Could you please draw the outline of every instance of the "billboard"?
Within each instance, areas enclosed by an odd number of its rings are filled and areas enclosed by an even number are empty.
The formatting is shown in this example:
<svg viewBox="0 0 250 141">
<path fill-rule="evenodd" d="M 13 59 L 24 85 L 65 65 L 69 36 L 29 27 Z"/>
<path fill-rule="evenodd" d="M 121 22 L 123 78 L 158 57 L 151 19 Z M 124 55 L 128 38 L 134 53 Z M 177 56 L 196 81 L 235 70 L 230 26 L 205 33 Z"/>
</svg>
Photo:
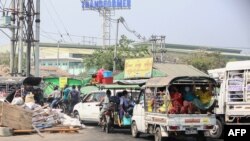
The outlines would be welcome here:
<svg viewBox="0 0 250 141">
<path fill-rule="evenodd" d="M 150 78 L 152 75 L 153 59 L 154 58 L 138 58 L 134 59 L 126 59 L 125 62 L 124 76 L 125 80 L 127 78 Z"/>
<path fill-rule="evenodd" d="M 82 0 L 81 3 L 82 1 L 82 6 L 83 10 L 94 10 L 107 8 L 108 9 L 130 9 L 131 7 L 131 0 Z"/>
</svg>

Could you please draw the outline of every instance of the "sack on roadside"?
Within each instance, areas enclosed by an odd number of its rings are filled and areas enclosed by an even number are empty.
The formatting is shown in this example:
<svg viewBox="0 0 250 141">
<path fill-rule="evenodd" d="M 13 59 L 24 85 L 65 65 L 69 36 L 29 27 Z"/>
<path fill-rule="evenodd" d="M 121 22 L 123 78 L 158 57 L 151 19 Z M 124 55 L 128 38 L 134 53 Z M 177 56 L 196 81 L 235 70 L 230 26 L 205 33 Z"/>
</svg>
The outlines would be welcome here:
<svg viewBox="0 0 250 141">
<path fill-rule="evenodd" d="M 30 93 L 26 95 L 25 99 L 25 103 L 35 103 L 34 96 L 31 91 Z"/>
</svg>

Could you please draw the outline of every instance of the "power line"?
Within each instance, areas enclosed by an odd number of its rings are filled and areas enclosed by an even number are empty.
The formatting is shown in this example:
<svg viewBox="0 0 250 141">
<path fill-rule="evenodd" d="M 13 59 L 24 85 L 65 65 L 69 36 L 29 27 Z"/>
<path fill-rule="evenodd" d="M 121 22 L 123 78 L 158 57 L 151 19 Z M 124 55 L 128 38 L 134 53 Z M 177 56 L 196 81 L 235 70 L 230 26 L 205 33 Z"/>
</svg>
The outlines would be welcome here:
<svg viewBox="0 0 250 141">
<path fill-rule="evenodd" d="M 55 39 L 50 36 L 44 35 L 46 34 L 41 33 L 41 37 L 42 36 L 46 38 L 57 42 L 58 40 Z"/>
<path fill-rule="evenodd" d="M 57 30 L 57 31 L 60 35 L 61 39 L 65 42 L 65 38 L 64 40 L 63 36 L 60 31 L 54 19 L 51 14 L 49 9 L 48 8 L 46 4 L 46 2 L 44 2 L 46 9 L 47 13 L 48 11 L 49 16 Z"/>
<path fill-rule="evenodd" d="M 100 37 L 87 36 L 79 35 L 72 34 L 68 34 L 73 37 L 83 38 L 82 37 L 91 38 L 100 39 L 104 39 Z M 44 33 L 56 35 L 62 35 L 54 32 L 53 32 L 43 31 Z M 66 34 L 61 34 L 64 35 L 68 35 Z M 116 39 L 112 39 L 110 40 L 114 40 Z"/>
<path fill-rule="evenodd" d="M 71 38 L 69 33 L 62 19 L 61 18 L 61 17 L 58 13 L 52 1 L 50 0 L 49 0 L 52 7 L 52 8 L 56 14 L 57 16 L 57 17 L 62 24 L 65 31 L 67 35 L 71 41 L 72 43 L 72 38 Z"/>
<path fill-rule="evenodd" d="M 0 1 L 0 2 L 3 8 L 0 7 L 2 10 L 4 7 L 4 5 L 1 0 Z"/>
<path fill-rule="evenodd" d="M 138 33 L 134 30 L 131 30 L 127 24 L 124 18 L 122 17 L 118 19 L 120 20 L 120 21 L 128 32 L 132 33 L 139 39 L 145 41 L 146 39 L 143 35 L 143 37 Z"/>
<path fill-rule="evenodd" d="M 10 39 L 12 38 L 5 32 L 1 29 L 0 30 L 3 34 L 4 34 Z"/>
<path fill-rule="evenodd" d="M 53 41 L 57 42 L 57 40 L 55 40 L 46 36 L 42 34 L 40 34 L 41 36 L 47 39 L 49 39 Z"/>
</svg>

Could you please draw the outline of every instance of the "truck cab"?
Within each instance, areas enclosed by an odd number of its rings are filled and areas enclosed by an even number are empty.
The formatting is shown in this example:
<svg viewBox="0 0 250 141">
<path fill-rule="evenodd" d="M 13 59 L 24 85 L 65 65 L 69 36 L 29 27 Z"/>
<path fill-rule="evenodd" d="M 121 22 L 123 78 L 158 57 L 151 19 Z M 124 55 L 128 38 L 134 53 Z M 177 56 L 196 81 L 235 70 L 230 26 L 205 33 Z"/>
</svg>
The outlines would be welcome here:
<svg viewBox="0 0 250 141">
<path fill-rule="evenodd" d="M 250 114 L 250 61 L 238 61 L 234 62 L 228 62 L 224 70 L 224 72 L 223 79 L 220 86 L 220 92 L 218 95 L 218 107 L 215 108 L 216 118 L 217 118 L 216 122 L 216 126 L 211 130 L 210 131 L 210 136 L 214 138 L 221 138 L 223 133 L 223 125 L 250 125 L 250 119 L 248 118 Z"/>
<path fill-rule="evenodd" d="M 152 78 L 147 81 L 143 89 L 142 89 L 133 111 L 132 123 L 131 128 L 133 138 L 134 137 L 139 137 L 140 133 L 144 133 L 153 134 L 155 137 L 155 141 L 161 141 L 166 137 L 180 135 L 195 136 L 199 140 L 205 140 L 204 132 L 209 131 L 207 130 L 212 129 L 216 122 L 215 114 L 213 112 L 214 106 L 216 102 L 216 97 L 211 96 L 211 103 L 202 105 L 201 103 L 194 101 L 199 101 L 199 97 L 196 97 L 196 99 L 188 104 L 195 106 L 195 104 L 199 103 L 193 112 L 186 109 L 185 97 L 184 90 L 186 87 L 190 87 L 190 92 L 205 86 L 207 89 L 209 85 L 215 86 L 216 84 L 215 80 L 209 77 L 174 76 L 168 77 L 164 77 Z M 179 104 L 175 104 L 176 100 L 173 95 L 173 89 L 175 89 L 175 93 L 179 94 L 182 100 L 178 100 L 181 107 L 175 106 Z M 202 110 L 201 110 L 199 106 L 204 106 Z M 214 93 L 214 90 L 210 91 Z M 192 93 L 195 95 L 195 92 Z"/>
</svg>

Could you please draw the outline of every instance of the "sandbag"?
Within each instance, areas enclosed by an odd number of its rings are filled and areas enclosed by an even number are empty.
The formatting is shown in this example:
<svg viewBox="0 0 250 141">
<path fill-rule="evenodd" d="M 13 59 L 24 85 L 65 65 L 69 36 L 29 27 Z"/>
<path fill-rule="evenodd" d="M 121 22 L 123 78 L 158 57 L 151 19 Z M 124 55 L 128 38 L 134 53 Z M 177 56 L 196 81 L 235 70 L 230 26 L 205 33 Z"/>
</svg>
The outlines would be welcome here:
<svg viewBox="0 0 250 141">
<path fill-rule="evenodd" d="M 31 92 L 27 95 L 26 95 L 25 99 L 25 103 L 35 103 L 34 96 Z"/>
</svg>

